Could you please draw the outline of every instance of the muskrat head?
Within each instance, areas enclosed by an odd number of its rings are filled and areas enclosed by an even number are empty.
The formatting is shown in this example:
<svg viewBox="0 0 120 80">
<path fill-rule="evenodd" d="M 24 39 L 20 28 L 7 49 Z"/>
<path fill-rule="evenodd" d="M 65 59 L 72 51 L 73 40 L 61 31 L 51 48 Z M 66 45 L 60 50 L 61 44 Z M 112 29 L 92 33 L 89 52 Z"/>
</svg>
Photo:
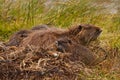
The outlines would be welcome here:
<svg viewBox="0 0 120 80">
<path fill-rule="evenodd" d="M 23 39 L 27 37 L 30 32 L 31 34 L 31 31 L 25 30 L 21 30 L 17 32 L 11 36 L 9 40 L 6 44 L 8 46 L 18 46 Z"/>
<path fill-rule="evenodd" d="M 77 34 L 75 38 L 78 39 L 78 40 L 80 43 L 85 45 L 90 43 L 92 41 L 96 40 L 102 31 L 100 28 L 90 24 L 81 24 L 80 27 L 82 28 L 80 32 Z"/>
<path fill-rule="evenodd" d="M 68 51 L 72 43 L 72 42 L 69 38 L 65 37 L 66 38 L 61 38 L 56 41 L 55 42 L 56 49 L 57 51 L 65 53 L 67 51 Z"/>
<path fill-rule="evenodd" d="M 71 54 L 66 53 L 69 52 L 70 52 L 71 48 L 72 42 L 69 38 L 65 37 L 61 37 L 63 38 L 60 38 L 54 42 L 52 43 L 54 44 L 49 45 L 46 49 L 47 53 L 55 57 L 59 57 L 58 56 L 62 57 L 70 55 Z M 64 53 L 64 54 L 63 55 L 63 53 Z"/>
</svg>

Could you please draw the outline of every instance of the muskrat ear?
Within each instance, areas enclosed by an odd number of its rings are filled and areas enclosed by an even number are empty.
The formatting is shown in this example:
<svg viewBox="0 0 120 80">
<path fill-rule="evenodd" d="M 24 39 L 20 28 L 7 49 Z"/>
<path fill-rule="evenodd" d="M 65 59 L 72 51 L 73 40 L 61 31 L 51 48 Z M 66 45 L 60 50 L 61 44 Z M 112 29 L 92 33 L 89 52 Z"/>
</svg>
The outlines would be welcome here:
<svg viewBox="0 0 120 80">
<path fill-rule="evenodd" d="M 74 36 L 78 34 L 80 32 L 81 32 L 83 26 L 79 25 L 76 26 L 69 29 L 69 33 L 70 35 L 74 35 Z"/>
<path fill-rule="evenodd" d="M 78 29 L 80 30 L 84 27 L 82 25 L 79 25 Z"/>
</svg>

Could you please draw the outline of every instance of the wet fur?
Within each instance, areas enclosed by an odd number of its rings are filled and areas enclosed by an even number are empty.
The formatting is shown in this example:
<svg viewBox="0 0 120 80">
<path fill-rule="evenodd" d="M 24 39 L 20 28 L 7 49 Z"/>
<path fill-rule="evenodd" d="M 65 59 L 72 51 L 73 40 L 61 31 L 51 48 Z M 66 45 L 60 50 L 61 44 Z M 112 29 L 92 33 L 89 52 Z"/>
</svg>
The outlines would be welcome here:
<svg viewBox="0 0 120 80">
<path fill-rule="evenodd" d="M 106 56 L 105 56 L 98 58 L 94 55 L 93 54 L 89 49 L 82 45 L 78 44 L 74 41 L 66 37 L 65 38 L 61 38 L 56 41 L 55 44 L 56 45 L 53 45 L 55 50 L 59 51 L 60 52 L 64 52 L 62 53 L 66 55 L 65 53 L 69 53 L 69 56 L 67 55 L 69 57 L 70 60 L 75 61 L 81 61 L 87 65 L 93 66 L 97 64 L 98 64 L 106 59 Z"/>
<path fill-rule="evenodd" d="M 71 28 L 67 30 L 60 29 L 56 29 L 55 27 L 55 29 L 39 30 L 38 30 L 34 32 L 24 39 L 20 45 L 21 46 L 31 45 L 45 48 L 46 47 L 53 43 L 54 42 L 59 38 L 65 37 L 65 36 L 70 38 L 74 40 L 79 44 L 85 45 L 90 43 L 92 41 L 96 39 L 97 39 L 97 38 L 101 32 L 101 29 L 100 28 L 93 25 L 85 24 L 81 24 L 83 25 L 79 25 Z"/>
<path fill-rule="evenodd" d="M 15 32 L 12 36 L 11 35 L 9 41 L 5 44 L 8 46 L 19 46 L 19 45 L 23 39 L 29 36 L 31 32 L 32 33 L 33 33 L 37 30 L 45 30 L 49 29 L 48 25 L 42 24 L 44 25 L 39 25 L 35 26 L 30 30 L 21 30 L 17 32 Z"/>
<path fill-rule="evenodd" d="M 24 38 L 28 37 L 28 35 L 32 32 L 29 30 L 21 30 L 17 32 L 11 36 L 9 40 L 6 44 L 6 46 L 19 46 L 19 45 Z"/>
</svg>

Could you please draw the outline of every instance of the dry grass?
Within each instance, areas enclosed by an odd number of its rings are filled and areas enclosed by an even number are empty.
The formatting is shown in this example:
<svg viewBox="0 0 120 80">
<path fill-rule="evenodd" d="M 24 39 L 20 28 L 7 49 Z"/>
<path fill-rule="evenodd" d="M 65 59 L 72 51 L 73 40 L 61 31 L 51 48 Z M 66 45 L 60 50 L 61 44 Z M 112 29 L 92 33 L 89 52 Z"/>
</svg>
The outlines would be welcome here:
<svg viewBox="0 0 120 80">
<path fill-rule="evenodd" d="M 38 79 L 47 80 L 45 79 L 52 80 L 65 80 L 63 79 L 70 80 L 81 80 L 85 79 L 89 80 L 93 79 L 97 80 L 102 79 L 107 79 L 111 80 L 116 79 L 114 80 L 119 79 L 119 73 L 118 75 L 120 68 L 120 64 L 118 64 L 120 59 L 119 58 L 119 54 L 115 54 L 119 52 L 117 48 L 112 49 L 107 47 L 103 49 L 102 47 L 98 46 L 99 43 L 97 42 L 94 44 L 93 42 L 89 47 L 97 56 L 101 56 L 105 54 L 107 54 L 107 56 L 106 60 L 99 64 L 95 66 L 88 66 L 78 60 L 79 61 L 71 61 L 68 56 L 60 57 L 63 53 L 56 57 L 47 53 L 47 51 L 40 49 L 42 50 L 39 50 L 29 46 L 25 48 L 24 47 L 20 48 L 14 47 L 5 47 L 4 44 L 1 44 L 0 61 L 0 70 L 1 68 L 0 75 L 1 75 L 0 79 L 5 80 L 11 80 L 15 79 L 19 80 L 24 79 L 40 80 Z M 96 43 L 97 45 L 95 45 Z"/>
</svg>

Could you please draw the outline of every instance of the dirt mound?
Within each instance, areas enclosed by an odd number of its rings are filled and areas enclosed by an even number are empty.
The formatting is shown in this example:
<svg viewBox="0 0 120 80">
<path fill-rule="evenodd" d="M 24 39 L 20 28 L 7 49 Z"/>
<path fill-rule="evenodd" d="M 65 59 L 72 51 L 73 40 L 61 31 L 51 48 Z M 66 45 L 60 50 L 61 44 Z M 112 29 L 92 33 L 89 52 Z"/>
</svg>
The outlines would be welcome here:
<svg viewBox="0 0 120 80">
<path fill-rule="evenodd" d="M 24 79 L 31 80 L 52 80 L 50 79 L 57 80 L 78 80 L 85 79 L 91 74 L 95 72 L 94 69 L 90 68 L 90 66 L 86 66 L 83 62 L 79 61 L 81 60 L 73 61 L 69 58 L 72 57 L 71 55 L 67 56 L 63 54 L 70 54 L 68 53 L 63 53 L 52 51 L 48 50 L 50 49 L 43 50 L 45 49 L 39 49 L 39 50 L 33 46 L 22 47 L 18 49 L 18 48 L 14 46 L 8 47 L 1 43 L 0 46 L 0 79 L 3 80 L 22 80 L 20 79 L 26 80 Z M 114 49 L 109 49 L 108 55 L 107 59 L 103 62 L 104 63 L 99 65 L 107 69 L 108 69 L 108 66 L 112 68 L 109 69 L 117 69 L 113 67 L 115 66 L 116 68 L 116 65 L 111 66 L 107 64 L 106 63 L 107 60 L 107 63 L 114 63 L 114 59 L 116 59 L 110 54 L 118 53 L 118 51 L 114 52 Z M 93 53 L 97 55 L 102 55 L 99 53 L 101 53 L 105 54 L 106 52 L 101 48 L 97 45 L 98 46 L 94 45 L 95 46 L 90 45 L 89 49 L 96 53 Z M 52 55 L 54 54 L 59 54 L 57 55 Z M 78 57 L 78 55 L 73 56 L 76 57 L 74 56 Z M 111 60 L 112 57 L 112 62 Z M 96 54 L 97 53 L 99 54 Z"/>
<path fill-rule="evenodd" d="M 74 61 L 74 62 L 70 60 L 68 56 L 60 57 L 65 53 L 55 52 L 60 55 L 58 56 L 51 55 L 47 50 L 40 49 L 38 51 L 37 48 L 30 46 L 26 47 L 22 47 L 18 49 L 15 47 L 6 47 L 4 51 L 1 50 L 5 48 L 3 47 L 1 47 L 0 58 L 0 75 L 1 75 L 0 79 L 5 80 L 18 80 L 25 79 L 40 80 L 40 79 L 44 80 L 48 79 L 63 80 L 74 80 L 80 78 L 79 75 L 80 72 L 83 72 L 83 74 L 87 74 L 89 73 L 84 70 L 87 68 L 84 63 L 83 63 L 80 61 Z M 88 71 L 91 72 L 91 70 Z M 53 52 L 54 54 L 54 51 Z"/>
</svg>

